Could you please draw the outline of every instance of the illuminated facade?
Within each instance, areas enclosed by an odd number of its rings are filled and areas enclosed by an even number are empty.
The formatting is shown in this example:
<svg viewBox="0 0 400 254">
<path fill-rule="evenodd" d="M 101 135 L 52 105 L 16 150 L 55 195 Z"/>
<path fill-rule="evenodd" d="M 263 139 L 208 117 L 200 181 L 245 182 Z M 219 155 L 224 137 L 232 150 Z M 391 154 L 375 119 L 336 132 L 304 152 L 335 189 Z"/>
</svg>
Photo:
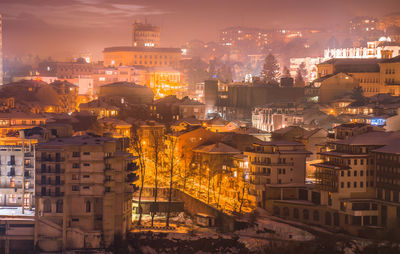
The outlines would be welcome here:
<svg viewBox="0 0 400 254">
<path fill-rule="evenodd" d="M 382 37 L 378 40 L 380 41 L 375 41 L 367 42 L 367 47 L 351 48 L 324 49 L 324 59 L 337 58 L 357 58 L 361 59 L 376 58 L 380 59 L 385 58 L 391 58 L 400 55 L 400 44 L 392 42 L 390 38 Z"/>
<path fill-rule="evenodd" d="M 252 112 L 252 126 L 263 131 L 269 132 L 273 132 L 279 129 L 294 125 L 300 125 L 303 121 L 303 115 L 302 117 L 303 108 L 296 106 L 292 104 L 288 105 L 268 105 L 254 108 Z"/>
<path fill-rule="evenodd" d="M 17 133 L 19 130 L 28 129 L 40 126 L 43 126 L 46 122 L 46 118 L 42 116 L 34 114 L 31 114 L 19 112 L 13 112 L 11 113 L 0 113 L 0 135 L 1 137 L 5 137 L 13 133 Z"/>
<path fill-rule="evenodd" d="M 132 66 L 139 65 L 147 67 L 170 67 L 177 68 L 179 64 L 181 57 L 181 50 L 177 48 L 165 48 L 143 47 L 113 47 L 109 48 L 104 48 L 104 66 L 107 67 L 128 66 Z"/>
<path fill-rule="evenodd" d="M 184 84 L 181 82 L 182 76 L 180 72 L 170 68 L 161 68 L 157 67 L 159 68 L 154 68 L 150 69 L 146 75 L 146 85 L 152 89 L 155 95 L 156 99 L 165 97 L 171 95 L 183 95 L 186 90 Z"/>
<path fill-rule="evenodd" d="M 317 78 L 318 76 L 318 71 L 317 64 L 322 63 L 324 59 L 321 57 L 317 57 L 313 58 L 311 57 L 307 57 L 305 58 L 290 58 L 290 74 L 292 78 L 296 77 L 300 65 L 304 63 L 304 67 L 307 72 L 307 74 L 303 78 L 305 82 L 310 82 Z"/>
<path fill-rule="evenodd" d="M 146 23 L 135 22 L 132 26 L 132 46 L 135 47 L 158 47 L 160 42 L 160 28 Z"/>
<path fill-rule="evenodd" d="M 15 143 L 12 145 L 1 145 L 0 148 L 1 165 L 0 172 L 0 206 L 5 207 L 23 207 L 22 212 L 24 209 L 31 210 L 34 206 L 34 194 L 35 176 L 34 167 L 35 163 L 34 150 L 34 144 L 24 141 L 24 146 L 22 146 L 22 140 L 15 139 Z"/>
<path fill-rule="evenodd" d="M 119 66 L 117 67 L 111 67 L 105 68 L 107 67 L 99 68 L 95 69 L 92 76 L 93 78 L 94 89 L 97 93 L 100 86 L 112 83 L 119 82 L 132 82 L 139 85 L 146 85 L 146 80 L 147 68 L 138 66 L 132 67 L 134 66 Z"/>
</svg>

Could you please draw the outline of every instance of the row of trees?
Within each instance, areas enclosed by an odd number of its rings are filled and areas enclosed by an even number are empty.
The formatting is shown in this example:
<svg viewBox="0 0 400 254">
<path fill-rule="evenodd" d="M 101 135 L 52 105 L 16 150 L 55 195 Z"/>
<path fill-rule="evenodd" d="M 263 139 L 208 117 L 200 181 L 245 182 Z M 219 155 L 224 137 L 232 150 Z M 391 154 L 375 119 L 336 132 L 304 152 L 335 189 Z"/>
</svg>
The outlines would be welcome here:
<svg viewBox="0 0 400 254">
<path fill-rule="evenodd" d="M 207 203 L 213 205 L 219 209 L 237 212 L 242 212 L 243 208 L 248 205 L 247 196 L 248 187 L 239 172 L 235 172 L 237 177 L 233 177 L 232 173 L 227 169 L 225 165 L 230 165 L 228 157 L 221 159 L 205 156 L 200 160 L 195 158 L 192 149 L 178 148 L 178 140 L 177 136 L 164 134 L 163 130 L 151 129 L 145 132 L 139 128 L 133 132 L 130 148 L 133 153 L 138 157 L 137 162 L 140 168 L 138 205 L 139 213 L 138 225 L 142 225 L 142 216 L 143 212 L 142 203 L 143 189 L 148 187 L 153 189 L 154 203 L 151 215 L 151 225 L 154 226 L 154 217 L 159 210 L 157 205 L 159 188 L 166 189 L 168 201 L 166 213 L 166 226 L 169 226 L 172 204 L 173 189 L 178 189 Z"/>
</svg>

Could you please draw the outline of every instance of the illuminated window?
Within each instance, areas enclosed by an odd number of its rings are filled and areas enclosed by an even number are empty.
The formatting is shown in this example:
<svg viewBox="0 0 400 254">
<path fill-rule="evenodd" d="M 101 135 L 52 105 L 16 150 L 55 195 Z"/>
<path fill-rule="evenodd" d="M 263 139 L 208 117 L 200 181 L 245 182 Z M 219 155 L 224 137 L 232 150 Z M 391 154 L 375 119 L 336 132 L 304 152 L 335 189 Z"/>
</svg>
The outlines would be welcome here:
<svg viewBox="0 0 400 254">
<path fill-rule="evenodd" d="M 8 203 L 16 203 L 17 201 L 17 199 L 16 194 L 9 194 L 8 197 Z"/>
</svg>

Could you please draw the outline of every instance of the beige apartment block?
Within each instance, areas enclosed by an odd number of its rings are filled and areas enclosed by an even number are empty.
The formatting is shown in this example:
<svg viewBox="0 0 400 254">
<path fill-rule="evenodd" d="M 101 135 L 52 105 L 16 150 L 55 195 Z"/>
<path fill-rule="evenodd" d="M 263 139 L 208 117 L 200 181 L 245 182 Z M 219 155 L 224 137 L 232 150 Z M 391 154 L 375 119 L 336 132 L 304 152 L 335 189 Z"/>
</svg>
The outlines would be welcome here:
<svg viewBox="0 0 400 254">
<path fill-rule="evenodd" d="M 85 136 L 76 137 L 56 139 L 48 142 L 38 144 L 36 154 L 36 209 L 35 242 L 42 251 L 58 251 L 68 249 L 86 249 L 106 247 L 113 243 L 115 235 L 124 236 L 131 226 L 132 188 L 131 182 L 132 176 L 131 172 L 136 168 L 132 162 L 133 158 L 129 153 L 121 151 L 118 140 L 109 138 Z"/>
</svg>

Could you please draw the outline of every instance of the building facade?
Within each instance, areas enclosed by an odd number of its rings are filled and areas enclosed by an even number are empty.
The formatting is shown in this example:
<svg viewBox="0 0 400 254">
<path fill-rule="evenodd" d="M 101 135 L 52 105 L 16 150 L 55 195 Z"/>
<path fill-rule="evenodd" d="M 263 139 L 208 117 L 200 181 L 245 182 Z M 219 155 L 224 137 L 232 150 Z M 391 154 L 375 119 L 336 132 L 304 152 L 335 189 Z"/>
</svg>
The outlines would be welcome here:
<svg viewBox="0 0 400 254">
<path fill-rule="evenodd" d="M 249 196 L 255 203 L 259 207 L 265 208 L 267 199 L 270 194 L 270 187 L 277 186 L 285 186 L 302 185 L 305 183 L 306 171 L 306 157 L 310 154 L 302 143 L 290 141 L 273 141 L 269 142 L 260 142 L 253 145 L 252 149 L 244 154 L 248 156 L 248 159 L 250 174 Z"/>
<path fill-rule="evenodd" d="M 122 151 L 117 140 L 107 138 L 83 136 L 57 139 L 48 142 L 38 144 L 36 152 L 36 209 L 35 242 L 42 251 L 58 251 L 68 249 L 85 249 L 105 247 L 109 246 L 114 240 L 115 235 L 119 234 L 123 237 L 130 228 L 132 219 L 132 195 L 131 174 L 135 167 L 129 154 Z"/>
<path fill-rule="evenodd" d="M 143 47 L 112 47 L 104 49 L 104 67 L 132 66 L 139 65 L 147 67 L 167 67 L 178 68 L 181 57 L 181 49 L 177 48 L 165 48 Z"/>
</svg>

